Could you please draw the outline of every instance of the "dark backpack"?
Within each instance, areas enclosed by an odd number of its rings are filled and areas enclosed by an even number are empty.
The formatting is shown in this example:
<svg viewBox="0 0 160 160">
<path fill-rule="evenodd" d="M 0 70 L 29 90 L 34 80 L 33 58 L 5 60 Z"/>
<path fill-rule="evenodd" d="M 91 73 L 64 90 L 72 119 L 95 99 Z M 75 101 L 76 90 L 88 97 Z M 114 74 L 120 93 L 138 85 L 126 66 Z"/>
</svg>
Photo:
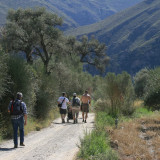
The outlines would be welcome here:
<svg viewBox="0 0 160 160">
<path fill-rule="evenodd" d="M 21 115 L 23 112 L 22 105 L 22 101 L 17 99 L 18 100 L 12 101 L 10 112 L 11 115 Z"/>
<path fill-rule="evenodd" d="M 76 96 L 74 99 L 73 97 L 72 106 L 80 106 L 80 102 L 78 98 Z"/>
</svg>

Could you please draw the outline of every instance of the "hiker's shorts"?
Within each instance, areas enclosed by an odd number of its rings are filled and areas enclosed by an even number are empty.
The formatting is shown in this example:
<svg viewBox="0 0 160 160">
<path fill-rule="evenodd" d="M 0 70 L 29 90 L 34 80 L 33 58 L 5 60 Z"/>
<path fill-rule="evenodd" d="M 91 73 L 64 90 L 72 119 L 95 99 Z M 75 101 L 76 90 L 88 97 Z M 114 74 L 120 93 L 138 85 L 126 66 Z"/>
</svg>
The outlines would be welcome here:
<svg viewBox="0 0 160 160">
<path fill-rule="evenodd" d="M 78 116 L 80 108 L 78 107 L 72 107 L 72 114 L 73 116 L 77 115 Z"/>
<path fill-rule="evenodd" d="M 60 108 L 60 114 L 66 114 L 67 113 L 67 109 L 64 109 Z"/>
<path fill-rule="evenodd" d="M 82 104 L 82 112 L 89 112 L 89 104 Z"/>
</svg>

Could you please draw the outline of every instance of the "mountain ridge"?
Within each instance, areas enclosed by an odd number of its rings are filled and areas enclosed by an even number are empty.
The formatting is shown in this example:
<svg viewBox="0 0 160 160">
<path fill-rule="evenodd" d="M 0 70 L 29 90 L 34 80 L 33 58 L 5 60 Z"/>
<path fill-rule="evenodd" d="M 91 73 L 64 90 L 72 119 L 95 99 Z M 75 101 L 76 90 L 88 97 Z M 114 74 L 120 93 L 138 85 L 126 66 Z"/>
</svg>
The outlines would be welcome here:
<svg viewBox="0 0 160 160">
<path fill-rule="evenodd" d="M 79 36 L 84 35 L 84 34 L 89 36 L 93 35 L 101 42 L 105 43 L 108 46 L 107 55 L 111 57 L 111 64 L 107 71 L 112 71 L 118 73 L 124 70 L 130 73 L 130 74 L 134 74 L 141 69 L 145 67 L 150 67 L 152 68 L 160 64 L 159 57 L 158 52 L 159 54 L 160 45 L 159 41 L 160 35 L 160 1 L 156 0 L 146 0 L 130 8 L 109 17 L 102 21 L 95 24 L 90 25 L 81 27 L 77 29 L 72 30 L 65 32 L 66 35 L 70 35 Z"/>
<path fill-rule="evenodd" d="M 113 1 L 107 0 L 98 0 L 100 1 L 94 0 L 86 0 L 84 4 L 84 0 L 73 1 L 75 0 L 65 0 L 67 1 L 61 0 L 58 1 L 54 0 L 30 0 L 26 1 L 22 0 L 13 0 L 15 1 L 9 0 L 0 0 L 0 9 L 1 7 L 0 14 L 0 23 L 1 25 L 5 23 L 5 18 L 7 14 L 7 12 L 9 8 L 18 9 L 19 7 L 24 8 L 32 8 L 36 6 L 42 7 L 46 7 L 46 9 L 52 12 L 56 13 L 60 16 L 64 18 L 64 24 L 63 29 L 67 29 L 71 27 L 76 27 L 89 24 L 94 23 L 103 19 L 117 12 L 133 5 L 143 0 L 136 0 L 132 1 L 128 0 L 111 0 Z"/>
</svg>

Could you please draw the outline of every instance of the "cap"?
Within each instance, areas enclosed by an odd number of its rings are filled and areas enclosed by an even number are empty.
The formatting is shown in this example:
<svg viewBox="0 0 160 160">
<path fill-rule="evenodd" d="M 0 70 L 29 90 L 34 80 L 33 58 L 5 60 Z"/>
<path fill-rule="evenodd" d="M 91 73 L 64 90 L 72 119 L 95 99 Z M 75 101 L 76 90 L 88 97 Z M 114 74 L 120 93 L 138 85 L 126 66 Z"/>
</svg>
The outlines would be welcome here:
<svg viewBox="0 0 160 160">
<path fill-rule="evenodd" d="M 17 98 L 19 98 L 23 97 L 23 94 L 21 92 L 17 92 Z"/>
<path fill-rule="evenodd" d="M 73 96 L 76 96 L 76 93 L 73 93 Z"/>
</svg>

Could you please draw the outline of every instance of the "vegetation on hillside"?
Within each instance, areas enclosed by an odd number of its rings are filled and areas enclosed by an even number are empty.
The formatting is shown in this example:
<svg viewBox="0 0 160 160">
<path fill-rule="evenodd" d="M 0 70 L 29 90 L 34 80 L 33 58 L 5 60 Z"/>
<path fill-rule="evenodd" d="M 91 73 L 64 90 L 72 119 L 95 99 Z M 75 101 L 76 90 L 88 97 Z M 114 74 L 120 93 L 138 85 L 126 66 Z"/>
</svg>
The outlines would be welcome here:
<svg viewBox="0 0 160 160">
<path fill-rule="evenodd" d="M 117 146 L 117 141 L 112 141 L 109 136 L 110 132 L 107 127 L 111 128 L 117 123 L 127 119 L 140 117 L 143 114 L 150 114 L 150 110 L 160 110 L 160 91 L 160 68 L 158 67 L 154 69 L 144 69 L 138 72 L 133 79 L 134 83 L 132 81 L 132 77 L 126 72 L 117 75 L 114 73 L 109 73 L 104 77 L 98 76 L 93 76 L 82 69 L 85 64 L 92 65 L 102 71 L 103 67 L 107 65 L 109 59 L 104 53 L 106 46 L 95 39 L 88 39 L 88 37 L 82 37 L 79 41 L 74 37 L 65 37 L 61 31 L 56 26 L 60 24 L 61 20 L 58 16 L 47 12 L 44 8 L 38 8 L 34 10 L 30 9 L 24 10 L 20 9 L 16 11 L 9 11 L 8 23 L 4 27 L 1 34 L 0 41 L 1 50 L 0 51 L 0 139 L 11 137 L 12 131 L 10 120 L 10 116 L 7 112 L 7 107 L 11 99 L 13 99 L 18 91 L 22 92 L 28 108 L 29 124 L 28 130 L 33 129 L 39 130 L 46 121 L 53 118 L 52 114 L 56 114 L 57 103 L 57 99 L 61 94 L 62 90 L 66 92 L 69 98 L 73 93 L 82 94 L 87 88 L 92 95 L 95 104 L 96 120 L 95 125 L 95 129 L 91 134 L 86 133 L 85 139 L 81 139 L 79 157 L 83 159 L 109 159 L 114 160 L 118 159 L 118 154 L 110 147 Z M 135 95 L 143 100 L 146 108 L 135 108 Z M 119 153 L 132 154 L 127 149 Z M 123 138 L 127 135 L 122 136 L 124 137 L 119 137 L 118 141 L 126 142 Z M 155 147 L 159 146 L 156 142 L 159 136 L 155 136 Z M 155 118 L 150 123 L 159 123 Z M 113 140 L 116 133 L 114 131 L 112 135 Z M 146 135 L 153 136 L 152 134 L 147 133 Z M 117 129 L 120 133 L 122 128 Z M 27 52 L 23 50 L 26 46 Z M 125 147 L 122 143 L 121 148 Z M 35 18 L 36 23 L 33 22 Z M 29 60 L 27 55 L 29 55 Z"/>
<path fill-rule="evenodd" d="M 84 4 L 83 0 L 76 1 L 72 0 L 65 0 L 67 1 L 61 0 L 49 0 L 45 1 L 41 0 L 30 0 L 26 1 L 22 0 L 13 0 L 15 1 L 9 0 L 5 0 L 7 1 L 0 0 L 0 25 L 4 25 L 6 21 L 6 16 L 9 8 L 17 9 L 20 8 L 26 9 L 27 8 L 33 8 L 37 6 L 39 7 L 43 7 L 47 8 L 47 10 L 57 14 L 64 19 L 65 23 L 62 28 L 64 29 L 72 27 L 76 27 L 93 23 L 97 22 L 119 11 L 134 5 L 135 4 L 142 1 L 143 0 L 136 0 L 132 1 L 128 0 L 111 0 L 113 1 L 107 0 L 98 0 L 100 1 L 92 0 L 86 0 Z"/>
<path fill-rule="evenodd" d="M 122 73 L 120 72 L 125 71 L 133 75 L 141 69 L 147 67 L 152 68 L 157 66 L 160 64 L 159 57 L 160 44 L 159 40 L 160 34 L 160 22 L 159 18 L 160 12 L 160 0 L 155 0 L 151 1 L 149 0 L 145 0 L 135 6 L 109 17 L 102 21 L 98 23 L 77 28 L 78 29 L 73 29 L 64 33 L 67 35 L 72 35 L 76 36 L 85 35 L 90 36 L 94 35 L 99 41 L 105 43 L 108 47 L 107 52 L 111 59 L 110 67 L 105 71 L 110 72 Z"/>
</svg>

